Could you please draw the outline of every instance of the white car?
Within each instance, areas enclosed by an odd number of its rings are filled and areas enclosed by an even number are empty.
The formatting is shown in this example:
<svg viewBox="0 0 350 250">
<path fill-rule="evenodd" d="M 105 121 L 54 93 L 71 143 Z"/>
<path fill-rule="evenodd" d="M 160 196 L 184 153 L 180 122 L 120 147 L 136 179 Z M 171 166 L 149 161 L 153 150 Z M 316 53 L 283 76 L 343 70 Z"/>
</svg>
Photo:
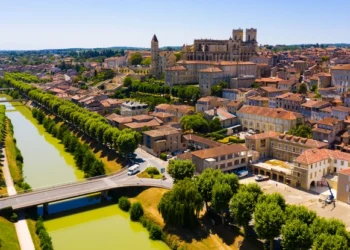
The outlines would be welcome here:
<svg viewBox="0 0 350 250">
<path fill-rule="evenodd" d="M 258 175 L 256 176 L 255 177 L 255 181 L 264 181 L 269 179 L 269 177 L 267 176 Z"/>
</svg>

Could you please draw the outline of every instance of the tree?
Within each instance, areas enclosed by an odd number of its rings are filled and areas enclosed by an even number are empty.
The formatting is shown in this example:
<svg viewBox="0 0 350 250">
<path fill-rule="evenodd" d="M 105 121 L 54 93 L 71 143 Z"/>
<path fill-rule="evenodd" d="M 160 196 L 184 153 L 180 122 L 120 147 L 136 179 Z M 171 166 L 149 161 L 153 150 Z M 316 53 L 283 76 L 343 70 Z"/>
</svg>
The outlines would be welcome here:
<svg viewBox="0 0 350 250">
<path fill-rule="evenodd" d="M 258 202 L 260 203 L 264 202 L 269 203 L 276 203 L 284 212 L 286 208 L 286 203 L 284 197 L 279 193 L 271 193 L 273 194 L 269 194 L 265 195 L 266 194 L 260 195 Z"/>
<path fill-rule="evenodd" d="M 305 83 L 301 83 L 298 89 L 298 93 L 302 94 L 306 94 L 307 92 L 307 85 Z"/>
<path fill-rule="evenodd" d="M 117 139 L 118 150 L 121 155 L 125 156 L 135 151 L 138 145 L 138 142 L 133 134 L 134 133 L 127 133 L 123 131 L 123 133 L 121 133 Z"/>
<path fill-rule="evenodd" d="M 230 201 L 229 206 L 231 214 L 237 224 L 241 225 L 244 229 L 245 233 L 247 233 L 247 229 L 250 221 L 251 221 L 253 213 L 255 208 L 256 202 L 254 195 L 248 191 L 242 190 L 235 194 Z"/>
<path fill-rule="evenodd" d="M 124 87 L 128 87 L 132 85 L 132 79 L 129 77 L 127 77 L 125 78 L 123 83 Z"/>
<path fill-rule="evenodd" d="M 168 168 L 167 170 L 170 176 L 174 179 L 174 183 L 175 183 L 180 180 L 182 180 L 186 178 L 192 178 L 194 174 L 195 170 L 195 165 L 189 160 L 171 160 L 169 163 Z"/>
<path fill-rule="evenodd" d="M 187 115 L 182 117 L 180 121 L 182 128 L 186 131 L 193 130 L 194 132 L 205 133 L 209 131 L 209 125 L 207 121 L 201 114 L 197 114 L 195 115 Z"/>
<path fill-rule="evenodd" d="M 222 97 L 222 91 L 224 88 L 228 88 L 228 83 L 224 81 L 220 81 L 217 85 L 213 85 L 211 88 L 211 95 L 214 96 Z"/>
<path fill-rule="evenodd" d="M 132 221 L 137 221 L 143 216 L 144 212 L 142 205 L 140 202 L 135 202 L 131 205 L 130 212 L 130 217 Z"/>
<path fill-rule="evenodd" d="M 325 234 L 323 233 L 316 238 L 312 247 L 313 250 L 339 250 L 348 249 L 347 239 L 343 236 L 339 235 L 333 235 Z"/>
<path fill-rule="evenodd" d="M 152 65 L 151 64 L 151 57 L 146 57 L 148 58 L 143 59 L 141 63 L 141 65 L 148 66 Z"/>
<path fill-rule="evenodd" d="M 302 222 L 299 220 L 295 219 L 295 220 L 290 221 L 283 226 L 281 231 L 282 237 L 282 244 L 285 250 L 307 250 L 311 248 L 312 244 L 312 238 L 307 224 Z"/>
<path fill-rule="evenodd" d="M 197 218 L 199 213 L 203 206 L 203 200 L 194 182 L 190 179 L 186 179 L 180 181 L 174 185 L 172 189 L 168 192 L 164 194 L 160 201 L 158 205 L 158 209 L 164 219 L 165 223 L 170 224 L 181 227 L 190 227 L 194 226 L 197 222 Z"/>
<path fill-rule="evenodd" d="M 254 197 L 255 202 L 257 202 L 259 198 L 263 193 L 259 185 L 255 183 L 248 183 L 250 184 L 242 185 L 239 187 L 239 191 L 246 191 L 252 194 Z"/>
<path fill-rule="evenodd" d="M 222 219 L 222 223 L 224 224 L 224 210 L 228 208 L 228 204 L 233 194 L 233 193 L 229 184 L 225 183 L 217 183 L 213 186 L 212 195 L 212 205 L 216 211 L 219 211 L 221 215 Z"/>
<path fill-rule="evenodd" d="M 299 126 L 291 128 L 287 133 L 288 134 L 297 136 L 305 138 L 312 138 L 312 130 L 309 126 L 303 125 L 299 125 Z"/>
<path fill-rule="evenodd" d="M 206 168 L 195 180 L 199 191 L 205 202 L 206 206 L 206 210 L 208 211 L 208 202 L 210 202 L 212 198 L 212 190 L 215 183 L 217 179 L 215 178 L 219 175 L 223 173 L 219 170 L 214 170 L 211 168 Z"/>
<path fill-rule="evenodd" d="M 237 193 L 237 191 L 239 188 L 239 179 L 237 175 L 232 173 L 229 174 L 225 174 L 221 172 L 221 174 L 216 177 L 217 179 L 216 183 L 224 183 L 228 184 L 233 194 Z"/>
<path fill-rule="evenodd" d="M 118 199 L 118 204 L 119 208 L 123 210 L 124 211 L 129 211 L 131 205 L 130 202 L 127 197 L 123 196 Z"/>
<path fill-rule="evenodd" d="M 307 224 L 307 226 L 310 226 L 312 224 L 316 217 L 316 213 L 315 212 L 308 209 L 304 206 L 294 205 L 288 205 L 286 208 L 285 213 L 286 211 L 286 220 L 289 221 L 299 220 L 301 222 Z"/>
<path fill-rule="evenodd" d="M 222 129 L 221 123 L 219 119 L 219 118 L 216 117 L 210 121 L 209 124 L 209 128 L 210 132 L 214 132 Z"/>
<path fill-rule="evenodd" d="M 255 223 L 254 222 L 255 229 L 259 237 L 266 240 L 270 240 L 270 249 L 273 250 L 274 246 L 274 238 L 280 235 L 281 228 L 284 223 L 284 213 L 278 203 L 266 201 L 262 202 L 259 201 L 255 209 L 254 213 L 254 217 Z"/>
<path fill-rule="evenodd" d="M 133 53 L 130 58 L 130 61 L 131 65 L 140 65 L 142 61 L 142 55 L 138 52 L 134 53 Z"/>
</svg>

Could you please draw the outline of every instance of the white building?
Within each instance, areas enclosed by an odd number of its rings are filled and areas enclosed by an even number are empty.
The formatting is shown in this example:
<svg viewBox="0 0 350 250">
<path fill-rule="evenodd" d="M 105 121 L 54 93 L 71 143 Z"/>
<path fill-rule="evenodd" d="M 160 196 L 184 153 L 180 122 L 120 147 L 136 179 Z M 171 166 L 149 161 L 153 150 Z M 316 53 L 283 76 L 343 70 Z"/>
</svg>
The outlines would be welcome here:
<svg viewBox="0 0 350 250">
<path fill-rule="evenodd" d="M 127 101 L 121 105 L 121 111 L 120 109 L 121 116 L 134 116 L 138 115 L 147 114 L 148 110 L 148 105 L 143 103 L 135 102 L 131 101 Z"/>
<path fill-rule="evenodd" d="M 341 94 L 347 92 L 350 87 L 350 64 L 345 64 L 347 65 L 337 65 L 331 68 L 331 77 L 332 85 L 337 88 L 338 95 L 339 94 Z"/>
</svg>

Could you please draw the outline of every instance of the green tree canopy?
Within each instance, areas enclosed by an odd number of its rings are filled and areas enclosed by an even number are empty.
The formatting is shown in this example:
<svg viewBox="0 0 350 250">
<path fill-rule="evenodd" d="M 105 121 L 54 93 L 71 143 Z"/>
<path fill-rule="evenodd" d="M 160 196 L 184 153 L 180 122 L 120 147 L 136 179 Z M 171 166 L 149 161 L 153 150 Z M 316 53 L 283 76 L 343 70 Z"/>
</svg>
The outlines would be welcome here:
<svg viewBox="0 0 350 250">
<path fill-rule="evenodd" d="M 291 128 L 287 133 L 288 134 L 305 138 L 312 138 L 312 130 L 309 126 L 303 125 L 299 125 L 299 126 Z"/>
<path fill-rule="evenodd" d="M 132 85 L 133 81 L 132 81 L 131 77 L 127 76 L 129 77 L 125 77 L 123 84 L 124 84 L 124 87 L 128 87 Z"/>
<path fill-rule="evenodd" d="M 128 154 L 133 153 L 136 149 L 138 145 L 139 141 L 138 140 L 138 136 L 134 134 L 136 133 L 135 131 L 123 130 L 119 136 L 116 141 L 118 145 L 118 149 L 119 153 L 125 156 Z"/>
<path fill-rule="evenodd" d="M 159 204 L 158 205 L 158 209 L 166 223 L 182 227 L 190 227 L 194 226 L 197 222 L 197 218 L 199 213 L 203 206 L 203 200 L 194 182 L 190 179 L 186 179 L 180 181 L 175 184 L 171 190 L 163 195 Z"/>
<path fill-rule="evenodd" d="M 212 198 L 212 191 L 213 187 L 217 180 L 217 177 L 223 173 L 219 170 L 214 170 L 211 168 L 206 168 L 200 175 L 196 177 L 196 183 L 199 191 L 205 202 L 207 210 L 208 210 L 208 202 L 210 202 Z"/>
<path fill-rule="evenodd" d="M 151 57 L 146 57 L 148 58 L 144 58 L 141 63 L 141 65 L 148 66 L 152 65 L 151 64 Z"/>
<path fill-rule="evenodd" d="M 185 179 L 186 178 L 192 178 L 194 174 L 195 170 L 195 165 L 189 160 L 182 160 L 176 159 L 178 160 L 170 160 L 167 171 L 174 180 L 174 182 Z"/>
<path fill-rule="evenodd" d="M 221 183 L 217 182 L 213 187 L 212 194 L 212 205 L 215 210 L 220 212 L 222 218 L 222 222 L 224 225 L 224 210 L 228 209 L 228 204 L 233 194 L 233 193 L 229 184 L 225 183 Z"/>
<path fill-rule="evenodd" d="M 302 94 L 306 94 L 307 92 L 307 85 L 305 83 L 301 83 L 299 86 L 298 91 L 298 93 Z"/>
<path fill-rule="evenodd" d="M 264 194 L 260 196 L 258 202 L 260 203 L 264 202 L 269 203 L 276 203 L 284 212 L 286 208 L 286 203 L 284 197 L 279 193 L 273 193 L 271 194 Z"/>
<path fill-rule="evenodd" d="M 255 222 L 254 223 L 255 229 L 259 237 L 266 240 L 270 240 L 270 246 L 271 250 L 273 250 L 274 238 L 280 235 L 281 228 L 284 223 L 284 213 L 280 206 L 279 206 L 277 202 L 273 202 L 266 200 L 261 203 L 259 199 L 258 205 L 257 203 L 254 213 L 254 218 Z"/>
<path fill-rule="evenodd" d="M 234 219 L 237 224 L 243 226 L 246 234 L 247 230 L 250 221 L 251 221 L 254 210 L 255 209 L 256 201 L 253 193 L 251 193 L 245 190 L 239 190 L 231 199 L 229 205 L 229 207 L 231 215 Z"/>
<path fill-rule="evenodd" d="M 308 209 L 304 206 L 294 205 L 288 205 L 286 208 L 285 213 L 286 211 L 286 220 L 289 221 L 298 220 L 308 225 L 308 226 L 312 224 L 316 217 L 316 213 L 315 212 Z"/>
<path fill-rule="evenodd" d="M 283 226 L 281 231 L 282 237 L 282 244 L 285 250 L 307 250 L 311 248 L 312 244 L 312 236 L 309 229 L 307 224 L 302 222 L 299 220 L 295 219 L 290 221 Z"/>
<path fill-rule="evenodd" d="M 219 119 L 219 118 L 216 117 L 210 121 L 209 124 L 209 128 L 210 132 L 214 132 L 222 129 L 221 123 Z"/>
<path fill-rule="evenodd" d="M 349 249 L 346 237 L 339 235 L 331 235 L 322 233 L 321 235 L 320 235 L 316 238 L 312 247 L 313 250 L 340 250 Z"/>
<path fill-rule="evenodd" d="M 193 130 L 194 132 L 205 133 L 209 131 L 209 125 L 206 119 L 200 114 L 195 114 L 197 115 L 187 115 L 182 117 L 180 121 L 181 123 L 182 128 L 186 131 Z"/>
<path fill-rule="evenodd" d="M 130 61 L 131 65 L 140 65 L 142 61 L 142 55 L 138 52 L 134 53 L 133 53 L 130 58 Z"/>
</svg>

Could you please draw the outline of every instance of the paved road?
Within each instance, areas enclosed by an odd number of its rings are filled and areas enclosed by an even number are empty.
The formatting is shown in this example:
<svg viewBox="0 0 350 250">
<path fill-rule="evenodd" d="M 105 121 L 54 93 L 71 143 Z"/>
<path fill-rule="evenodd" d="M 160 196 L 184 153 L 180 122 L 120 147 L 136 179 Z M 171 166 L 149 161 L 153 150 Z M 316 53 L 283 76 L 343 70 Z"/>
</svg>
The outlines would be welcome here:
<svg viewBox="0 0 350 250">
<path fill-rule="evenodd" d="M 27 223 L 22 213 L 19 213 L 19 218 L 18 222 L 14 223 L 18 239 L 20 244 L 21 250 L 33 250 L 35 249 L 29 230 Z M 8 166 L 8 164 L 5 147 L 2 150 L 3 157 L 4 155 L 3 162 L 3 172 L 7 189 L 9 196 L 15 196 L 17 193 L 14 186 L 13 180 L 10 173 Z"/>
</svg>

